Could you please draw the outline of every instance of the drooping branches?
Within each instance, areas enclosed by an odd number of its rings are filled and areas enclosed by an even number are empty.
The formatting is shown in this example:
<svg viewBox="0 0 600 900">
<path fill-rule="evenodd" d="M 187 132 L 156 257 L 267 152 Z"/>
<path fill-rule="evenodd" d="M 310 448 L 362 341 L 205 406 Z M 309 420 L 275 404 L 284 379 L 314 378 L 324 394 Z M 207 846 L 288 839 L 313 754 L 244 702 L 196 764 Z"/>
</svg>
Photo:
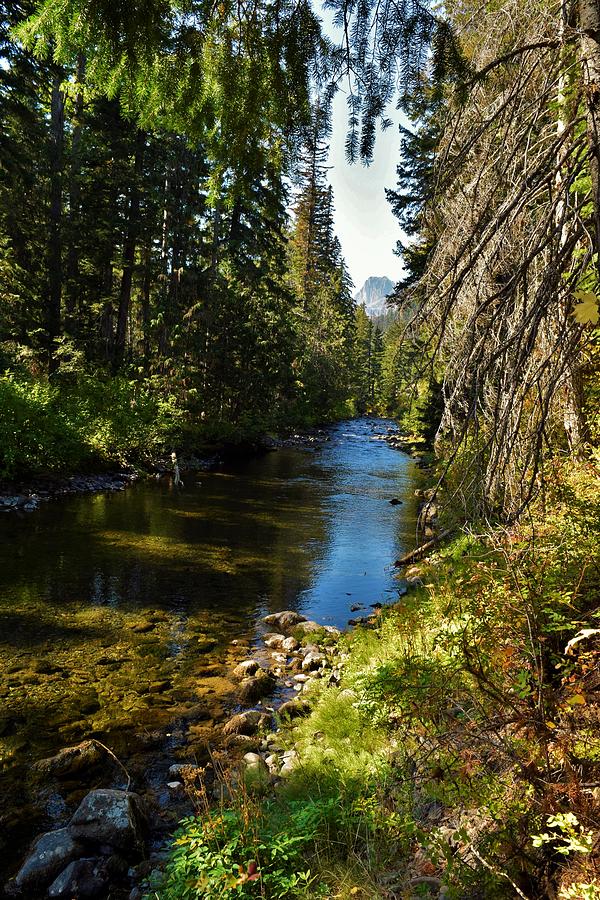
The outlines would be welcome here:
<svg viewBox="0 0 600 900">
<path fill-rule="evenodd" d="M 559 444 L 565 424 L 571 449 L 579 450 L 586 438 L 581 398 L 582 328 L 572 316 L 572 291 L 595 277 L 594 190 L 590 175 L 590 153 L 585 127 L 585 96 L 577 56 L 568 36 L 561 36 L 560 17 L 538 9 L 525 10 L 515 1 L 503 5 L 504 16 L 488 15 L 476 31 L 483 39 L 473 56 L 472 65 L 489 76 L 473 85 L 467 102 L 454 108 L 438 150 L 434 190 L 436 244 L 414 296 L 421 301 L 414 319 L 428 333 L 431 350 L 443 361 L 445 410 L 437 442 L 450 462 L 455 491 L 477 501 L 479 513 L 518 514 L 539 485 L 539 472 L 548 443 Z M 461 466 L 477 473 L 475 492 L 465 491 L 465 480 L 451 467 L 459 458 Z M 504 50 L 506 66 L 491 66 L 508 40 L 530 48 L 514 56 Z"/>
</svg>

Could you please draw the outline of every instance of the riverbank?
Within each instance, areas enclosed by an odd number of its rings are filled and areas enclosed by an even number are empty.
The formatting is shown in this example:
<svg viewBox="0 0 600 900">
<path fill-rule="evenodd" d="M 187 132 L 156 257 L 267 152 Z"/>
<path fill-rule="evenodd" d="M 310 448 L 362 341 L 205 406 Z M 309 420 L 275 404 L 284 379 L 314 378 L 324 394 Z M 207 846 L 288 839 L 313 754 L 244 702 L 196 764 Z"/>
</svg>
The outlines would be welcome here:
<svg viewBox="0 0 600 900">
<path fill-rule="evenodd" d="M 363 898 L 369 900 L 424 896 L 440 898 L 597 898 L 599 885 L 600 681 L 598 676 L 600 583 L 597 552 L 600 529 L 600 477 L 592 465 L 565 470 L 556 465 L 528 522 L 504 532 L 462 536 L 407 571 L 412 589 L 394 608 L 381 611 L 373 628 L 359 628 L 339 638 L 335 656 L 342 661 L 338 679 L 317 679 L 300 695 L 311 713 L 281 725 L 274 742 L 295 761 L 283 777 L 270 778 L 271 736 L 250 769 L 264 772 L 261 797 L 242 769 L 220 772 L 224 801 L 216 807 L 206 803 L 202 777 L 191 789 L 201 816 L 184 821 L 173 842 L 164 877 L 156 873 L 153 888 L 163 900 L 180 900 L 195 883 L 196 895 L 211 900 L 228 888 L 238 896 Z"/>
<path fill-rule="evenodd" d="M 173 471 L 172 452 L 177 453 L 180 471 L 194 473 L 211 470 L 225 463 L 284 448 L 313 449 L 328 437 L 326 428 L 302 422 L 290 423 L 263 420 L 243 423 L 238 428 L 226 423 L 195 423 L 172 398 L 161 399 L 145 385 L 115 377 L 104 382 L 80 376 L 76 383 L 53 387 L 46 382 L 14 377 L 0 378 L 0 512 L 32 512 L 44 501 L 79 493 L 119 491 L 143 477 L 170 477 Z"/>
<path fill-rule="evenodd" d="M 123 377 L 102 377 L 80 374 L 75 377 L 64 376 L 53 382 L 28 376 L 6 375 L 0 377 L 0 493 L 4 496 L 33 494 L 34 486 L 59 493 L 69 489 L 69 480 L 99 478 L 121 472 L 142 474 L 170 469 L 170 455 L 174 451 L 194 469 L 207 468 L 222 459 L 286 446 L 307 445 L 320 438 L 321 426 L 348 416 L 349 409 L 332 410 L 318 421 L 304 417 L 290 408 L 289 413 L 247 417 L 235 422 L 224 418 L 217 421 L 205 421 L 202 410 L 194 409 L 189 402 L 148 381 L 139 382 Z"/>
<path fill-rule="evenodd" d="M 174 470 L 173 460 L 166 455 L 158 455 L 154 460 L 147 459 L 143 466 L 129 467 L 125 470 L 96 473 L 79 473 L 70 475 L 48 474 L 20 478 L 15 480 L 0 479 L 0 513 L 26 513 L 36 511 L 41 503 L 78 494 L 121 491 L 143 478 L 172 479 Z M 211 471 L 234 460 L 247 459 L 269 452 L 292 448 L 304 450 L 314 450 L 323 442 L 329 440 L 327 428 L 309 428 L 299 431 L 293 428 L 285 436 L 263 435 L 253 441 L 241 441 L 236 444 L 223 443 L 206 448 L 203 455 L 189 452 L 177 457 L 179 470 L 182 477 L 195 477 L 198 473 Z M 117 466 L 118 460 L 114 459 L 111 464 Z"/>
</svg>

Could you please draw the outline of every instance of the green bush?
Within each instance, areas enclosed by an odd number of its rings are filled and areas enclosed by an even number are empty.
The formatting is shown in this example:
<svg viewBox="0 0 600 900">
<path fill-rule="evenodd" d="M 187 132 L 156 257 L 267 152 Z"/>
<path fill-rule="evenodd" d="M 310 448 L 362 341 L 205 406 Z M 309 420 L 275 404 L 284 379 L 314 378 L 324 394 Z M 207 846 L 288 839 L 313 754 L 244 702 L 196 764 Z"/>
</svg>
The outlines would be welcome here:
<svg viewBox="0 0 600 900">
<path fill-rule="evenodd" d="M 6 477 L 104 467 L 110 464 L 141 461 L 179 433 L 179 412 L 173 397 L 158 399 L 160 395 L 149 387 L 124 378 L 101 379 L 91 376 L 79 376 L 76 380 L 51 384 L 44 380 L 7 375 L 0 379 L 0 476 Z"/>
<path fill-rule="evenodd" d="M 163 900 L 190 900 L 196 898 L 215 900 L 224 896 L 269 898 L 273 900 L 324 896 L 321 886 L 315 883 L 315 877 L 306 863 L 306 857 L 315 851 L 315 844 L 326 832 L 335 814 L 334 801 L 301 801 L 282 804 L 275 801 L 267 801 L 261 806 L 256 805 L 245 795 L 244 801 L 235 808 L 215 811 L 207 816 L 185 819 L 175 836 L 169 862 L 160 883 L 152 886 Z"/>
</svg>

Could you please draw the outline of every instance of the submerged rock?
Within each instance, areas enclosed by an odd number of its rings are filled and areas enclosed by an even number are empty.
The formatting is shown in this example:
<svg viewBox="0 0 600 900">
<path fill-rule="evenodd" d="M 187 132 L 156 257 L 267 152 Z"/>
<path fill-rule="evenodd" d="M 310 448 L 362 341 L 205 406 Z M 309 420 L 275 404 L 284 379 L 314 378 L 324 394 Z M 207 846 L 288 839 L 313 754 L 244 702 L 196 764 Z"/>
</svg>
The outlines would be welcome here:
<svg viewBox="0 0 600 900">
<path fill-rule="evenodd" d="M 201 776 L 203 769 L 192 762 L 187 763 L 178 763 L 174 764 L 169 767 L 168 774 L 173 780 L 181 778 L 185 780 L 195 779 L 197 777 Z"/>
<path fill-rule="evenodd" d="M 60 778 L 77 774 L 83 770 L 95 767 L 107 759 L 107 753 L 96 742 L 89 740 L 71 747 L 63 748 L 55 756 L 39 760 L 32 765 L 32 770 L 38 777 L 53 777 Z"/>
<path fill-rule="evenodd" d="M 216 649 L 218 645 L 218 641 L 214 639 L 207 637 L 201 636 L 193 647 L 197 652 L 203 654 L 208 653 Z"/>
<path fill-rule="evenodd" d="M 135 633 L 143 634 L 151 631 L 156 628 L 156 622 L 148 620 L 144 620 L 142 621 L 131 625 L 131 630 Z"/>
<path fill-rule="evenodd" d="M 260 728 L 265 727 L 270 724 L 271 718 L 268 714 L 254 710 L 250 710 L 245 712 L 234 715 L 224 726 L 223 731 L 223 735 L 252 735 Z"/>
</svg>

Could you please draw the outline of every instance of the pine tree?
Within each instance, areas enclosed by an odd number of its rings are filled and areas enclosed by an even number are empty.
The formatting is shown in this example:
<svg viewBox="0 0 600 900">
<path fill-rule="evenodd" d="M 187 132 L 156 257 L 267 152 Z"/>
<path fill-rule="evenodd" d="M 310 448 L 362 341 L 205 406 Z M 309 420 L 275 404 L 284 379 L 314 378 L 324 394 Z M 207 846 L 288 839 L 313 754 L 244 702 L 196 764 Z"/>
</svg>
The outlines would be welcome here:
<svg viewBox="0 0 600 900">
<path fill-rule="evenodd" d="M 300 185 L 294 211 L 294 226 L 290 242 L 290 280 L 298 304 L 297 313 L 305 345 L 296 365 L 306 404 L 326 416 L 349 399 L 351 392 L 351 377 L 354 306 L 351 293 L 352 285 L 345 266 L 339 241 L 334 232 L 333 192 L 326 179 L 326 163 L 328 148 L 323 136 L 328 128 L 317 106 L 313 127 L 309 134 L 299 168 Z"/>
<path fill-rule="evenodd" d="M 411 102 L 407 102 L 407 113 L 414 124 L 410 127 L 400 125 L 400 158 L 396 171 L 398 181 L 396 190 L 386 189 L 386 196 L 403 231 L 412 241 L 404 242 L 398 241 L 396 252 L 402 259 L 405 274 L 399 287 L 407 287 L 415 283 L 422 276 L 435 241 L 435 210 L 429 202 L 434 194 L 436 173 L 435 168 L 436 156 L 443 128 L 444 104 L 422 76 L 420 89 Z"/>
</svg>

